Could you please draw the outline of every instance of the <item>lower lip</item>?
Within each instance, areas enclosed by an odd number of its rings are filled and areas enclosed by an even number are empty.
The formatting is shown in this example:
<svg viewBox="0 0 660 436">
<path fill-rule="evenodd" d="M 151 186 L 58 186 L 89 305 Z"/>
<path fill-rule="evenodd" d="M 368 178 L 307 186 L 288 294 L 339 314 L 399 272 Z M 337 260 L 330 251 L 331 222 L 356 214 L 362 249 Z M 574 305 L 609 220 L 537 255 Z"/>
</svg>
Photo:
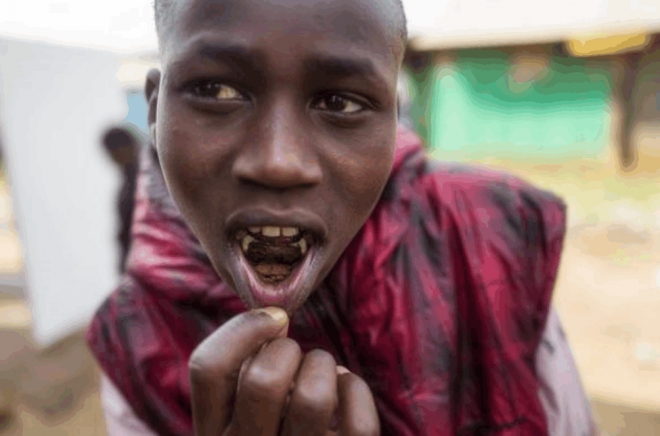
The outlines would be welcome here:
<svg viewBox="0 0 660 436">
<path fill-rule="evenodd" d="M 306 275 L 304 271 L 309 271 L 313 263 L 316 252 L 315 247 L 311 247 L 302 262 L 296 266 L 290 276 L 282 282 L 277 284 L 265 284 L 259 279 L 240 249 L 238 248 L 239 267 L 247 278 L 247 282 L 254 303 L 256 307 L 276 306 L 287 309 L 293 306 L 301 297 L 303 290 Z"/>
</svg>

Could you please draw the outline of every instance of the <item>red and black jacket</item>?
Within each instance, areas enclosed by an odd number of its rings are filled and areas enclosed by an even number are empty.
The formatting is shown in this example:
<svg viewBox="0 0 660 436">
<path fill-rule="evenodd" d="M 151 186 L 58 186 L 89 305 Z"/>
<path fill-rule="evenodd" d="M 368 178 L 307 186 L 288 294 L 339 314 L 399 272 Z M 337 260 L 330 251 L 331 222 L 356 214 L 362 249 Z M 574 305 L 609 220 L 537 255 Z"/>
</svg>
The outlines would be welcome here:
<svg viewBox="0 0 660 436">
<path fill-rule="evenodd" d="M 427 158 L 417 137 L 403 128 L 399 133 L 394 168 L 380 202 L 324 282 L 292 320 L 290 334 L 306 350 L 321 348 L 331 352 L 340 364 L 366 379 L 376 399 L 384 435 L 429 436 L 494 434 L 546 436 L 546 419 L 539 400 L 534 358 L 547 317 L 565 234 L 565 206 L 559 199 L 512 176 L 456 164 L 440 164 Z M 193 435 L 187 362 L 194 348 L 221 324 L 246 308 L 231 289 L 220 280 L 167 193 L 158 165 L 151 153 L 144 153 L 139 179 L 128 269 L 117 288 L 97 312 L 88 331 L 88 341 L 104 372 L 120 390 L 139 417 L 162 436 Z"/>
</svg>

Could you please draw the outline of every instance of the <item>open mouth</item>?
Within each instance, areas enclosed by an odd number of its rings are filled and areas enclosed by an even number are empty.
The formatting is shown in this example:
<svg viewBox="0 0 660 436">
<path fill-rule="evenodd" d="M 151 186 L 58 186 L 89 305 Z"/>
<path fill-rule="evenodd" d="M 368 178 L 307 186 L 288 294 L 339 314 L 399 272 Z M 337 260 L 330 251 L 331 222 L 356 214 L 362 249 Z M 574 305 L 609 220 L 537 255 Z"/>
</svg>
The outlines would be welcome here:
<svg viewBox="0 0 660 436">
<path fill-rule="evenodd" d="M 236 232 L 234 251 L 236 254 L 237 282 L 247 293 L 243 293 L 252 306 L 262 307 L 271 305 L 281 307 L 288 311 L 293 311 L 302 303 L 314 285 L 319 265 L 320 239 L 315 232 L 299 227 L 271 226 L 251 227 Z"/>
<path fill-rule="evenodd" d="M 322 274 L 329 232 L 324 222 L 318 215 L 302 209 L 279 210 L 257 207 L 258 208 L 239 209 L 228 217 L 225 226 L 227 230 L 231 253 L 224 268 L 231 270 L 231 278 L 236 291 L 250 308 L 277 306 L 286 310 L 291 315 L 301 306 L 317 284 Z"/>
<path fill-rule="evenodd" d="M 308 253 L 315 243 L 315 238 L 312 232 L 296 227 L 262 226 L 264 227 L 253 227 L 237 232 L 237 238 L 243 255 L 255 275 L 263 284 L 272 285 L 278 285 L 291 278 L 295 270 L 303 261 Z"/>
</svg>

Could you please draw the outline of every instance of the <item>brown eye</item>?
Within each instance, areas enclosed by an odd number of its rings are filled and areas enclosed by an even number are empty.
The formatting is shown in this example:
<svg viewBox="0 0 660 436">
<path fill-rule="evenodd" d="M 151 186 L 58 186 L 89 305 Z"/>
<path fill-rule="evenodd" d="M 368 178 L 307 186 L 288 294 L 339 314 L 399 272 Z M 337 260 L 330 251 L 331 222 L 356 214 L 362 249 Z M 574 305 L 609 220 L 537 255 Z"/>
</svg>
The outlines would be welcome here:
<svg viewBox="0 0 660 436">
<path fill-rule="evenodd" d="M 352 100 L 337 94 L 331 94 L 320 99 L 316 105 L 317 109 L 333 112 L 337 112 L 345 114 L 350 114 L 358 112 L 364 109 L 362 105 Z"/>
<path fill-rule="evenodd" d="M 234 87 L 218 82 L 205 82 L 196 84 L 193 90 L 197 96 L 205 98 L 210 98 L 221 101 L 239 100 L 243 100 L 244 96 Z"/>
</svg>

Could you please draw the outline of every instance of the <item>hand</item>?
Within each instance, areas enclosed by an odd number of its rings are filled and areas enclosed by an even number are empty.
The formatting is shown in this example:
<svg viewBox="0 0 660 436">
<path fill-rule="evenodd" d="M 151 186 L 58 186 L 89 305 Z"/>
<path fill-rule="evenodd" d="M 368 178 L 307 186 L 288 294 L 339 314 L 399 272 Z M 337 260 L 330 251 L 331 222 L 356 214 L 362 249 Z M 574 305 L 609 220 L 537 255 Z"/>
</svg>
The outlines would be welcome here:
<svg viewBox="0 0 660 436">
<path fill-rule="evenodd" d="M 288 319 L 284 311 L 272 307 L 241 314 L 227 322 L 202 343 L 193 353 L 189 366 L 191 383 L 193 419 L 196 436 L 294 436 L 298 435 L 313 436 L 375 436 L 380 434 L 378 417 L 372 395 L 364 380 L 337 366 L 333 356 L 318 349 L 303 355 L 296 341 L 286 338 Z M 339 423 L 339 434 L 329 429 L 332 417 L 336 412 Z"/>
</svg>

